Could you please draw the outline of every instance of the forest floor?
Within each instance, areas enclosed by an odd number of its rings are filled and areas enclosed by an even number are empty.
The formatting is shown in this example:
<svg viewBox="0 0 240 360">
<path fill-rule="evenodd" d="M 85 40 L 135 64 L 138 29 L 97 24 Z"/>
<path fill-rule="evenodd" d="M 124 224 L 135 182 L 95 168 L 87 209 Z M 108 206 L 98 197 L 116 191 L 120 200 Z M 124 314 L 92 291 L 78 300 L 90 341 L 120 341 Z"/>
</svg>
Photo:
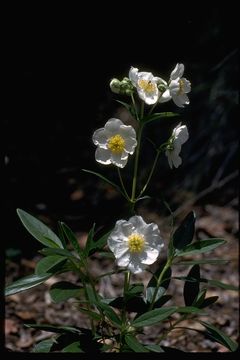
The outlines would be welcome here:
<svg viewBox="0 0 240 360">
<path fill-rule="evenodd" d="M 6 298 L 5 315 L 5 346 L 7 351 L 22 352 L 32 352 L 35 344 L 52 336 L 52 333 L 24 327 L 24 324 L 33 323 L 62 325 L 77 326 L 87 328 L 89 327 L 88 319 L 76 309 L 75 300 L 71 299 L 64 303 L 57 304 L 52 302 L 48 291 L 52 284 L 60 280 L 77 281 L 76 275 L 69 273 L 65 273 L 51 278 L 43 284 L 27 291 L 15 294 Z M 201 254 L 200 258 L 223 259 L 229 260 L 228 265 L 211 265 L 207 264 L 201 265 L 201 276 L 238 286 L 239 282 L 239 272 L 238 217 L 238 210 L 231 206 L 218 206 L 211 204 L 206 204 L 201 206 L 194 206 L 190 209 L 195 211 L 197 215 L 196 228 L 196 233 L 199 239 L 205 239 L 211 237 L 220 237 L 227 240 L 227 244 L 220 246 L 207 255 Z M 207 309 L 208 315 L 200 318 L 211 322 L 233 339 L 238 341 L 239 318 L 239 292 L 212 287 L 208 287 L 207 296 L 219 296 L 219 300 Z M 162 346 L 170 346 L 186 352 L 229 352 L 224 346 L 211 341 L 202 334 L 183 329 L 177 329 L 169 334 L 168 338 L 162 341 Z M 33 273 L 37 262 L 42 257 L 38 255 L 30 259 L 22 257 L 19 262 L 7 259 L 6 266 L 6 285 L 19 278 Z M 98 285 L 98 292 L 107 297 L 113 297 L 122 293 L 123 283 L 123 274 L 119 273 L 111 276 L 102 278 Z M 89 261 L 93 276 L 112 270 L 113 266 L 112 260 L 98 256 L 93 256 Z M 168 302 L 168 306 L 176 305 L 183 306 L 183 281 L 176 280 L 171 282 L 168 291 L 174 297 Z M 147 221 L 153 221 L 158 223 L 163 238 L 167 238 L 169 231 L 169 221 L 141 208 L 141 213 Z M 144 328 L 144 334 L 139 336 L 144 343 L 153 344 L 155 340 L 169 324 L 164 325 Z M 138 275 L 133 276 L 132 282 L 141 282 L 146 286 L 151 275 L 146 271 Z M 173 267 L 173 273 L 176 277 L 188 274 L 188 267 L 181 265 Z M 201 324 L 192 320 L 186 320 L 180 325 L 202 330 Z M 87 234 L 79 232 L 77 236 L 81 246 L 85 243 Z M 188 256 L 189 261 L 197 256 Z M 167 256 L 163 250 L 162 257 Z"/>
</svg>

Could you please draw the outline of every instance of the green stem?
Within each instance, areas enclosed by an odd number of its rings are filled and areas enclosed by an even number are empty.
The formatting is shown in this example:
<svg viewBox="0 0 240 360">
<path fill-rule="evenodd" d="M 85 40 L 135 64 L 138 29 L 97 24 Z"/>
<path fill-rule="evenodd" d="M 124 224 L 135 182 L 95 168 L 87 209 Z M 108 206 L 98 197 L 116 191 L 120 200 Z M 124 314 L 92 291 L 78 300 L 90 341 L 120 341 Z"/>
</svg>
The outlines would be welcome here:
<svg viewBox="0 0 240 360">
<path fill-rule="evenodd" d="M 118 174 L 121 186 L 124 194 L 128 202 L 129 200 L 130 202 L 130 199 L 125 187 L 123 181 L 119 167 L 117 167 Z"/>
<path fill-rule="evenodd" d="M 145 191 L 150 181 L 156 166 L 160 153 L 160 151 L 157 151 L 157 152 L 152 168 L 150 172 L 147 180 L 145 184 L 138 197 L 139 198 Z"/>
<path fill-rule="evenodd" d="M 138 122 L 139 120 L 139 118 L 137 109 L 135 101 L 133 94 L 131 94 L 131 97 L 132 103 L 134 107 L 136 118 Z"/>
<path fill-rule="evenodd" d="M 124 306 L 123 306 L 121 315 L 122 323 L 120 335 L 120 351 L 121 351 L 123 344 L 123 338 L 127 323 L 126 303 L 126 294 L 129 288 L 130 280 L 130 271 L 128 271 L 125 273 L 124 284 L 124 290 L 123 294 L 124 298 Z"/>
<path fill-rule="evenodd" d="M 181 316 L 175 323 L 171 324 L 170 328 L 166 330 L 162 336 L 161 335 L 159 339 L 158 337 L 157 344 L 159 344 L 165 337 L 166 339 L 166 337 L 169 333 L 170 332 L 175 329 L 175 326 L 187 318 L 188 314 L 185 314 Z"/>
<path fill-rule="evenodd" d="M 143 123 L 140 123 L 139 126 L 137 141 L 137 145 L 135 158 L 134 167 L 134 172 L 133 176 L 132 189 L 131 199 L 132 205 L 133 206 L 132 210 L 134 209 L 135 201 L 136 190 L 137 178 L 138 167 L 140 150 L 140 146 L 142 133 L 143 127 Z"/>
<path fill-rule="evenodd" d="M 157 286 L 156 284 L 155 290 L 153 295 L 152 300 L 149 307 L 149 311 L 152 310 L 155 302 L 159 287 L 160 287 L 163 277 L 168 268 L 171 267 L 172 262 L 173 258 L 171 258 L 173 257 L 169 258 L 162 271 L 157 281 Z"/>
</svg>

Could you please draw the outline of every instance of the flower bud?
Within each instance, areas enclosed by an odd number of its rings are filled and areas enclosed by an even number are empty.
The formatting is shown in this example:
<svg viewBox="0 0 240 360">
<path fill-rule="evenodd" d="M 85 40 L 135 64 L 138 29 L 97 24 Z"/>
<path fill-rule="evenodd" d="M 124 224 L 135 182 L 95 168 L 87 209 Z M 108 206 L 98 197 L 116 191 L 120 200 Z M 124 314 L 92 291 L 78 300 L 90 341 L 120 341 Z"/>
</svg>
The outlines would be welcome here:
<svg viewBox="0 0 240 360">
<path fill-rule="evenodd" d="M 118 79 L 114 78 L 115 79 L 112 79 L 110 83 L 110 87 L 113 93 L 119 94 L 121 90 L 121 83 Z"/>
<path fill-rule="evenodd" d="M 162 83 L 160 83 L 159 85 L 158 83 L 158 88 L 161 93 L 164 93 L 166 91 L 167 87 Z"/>
</svg>

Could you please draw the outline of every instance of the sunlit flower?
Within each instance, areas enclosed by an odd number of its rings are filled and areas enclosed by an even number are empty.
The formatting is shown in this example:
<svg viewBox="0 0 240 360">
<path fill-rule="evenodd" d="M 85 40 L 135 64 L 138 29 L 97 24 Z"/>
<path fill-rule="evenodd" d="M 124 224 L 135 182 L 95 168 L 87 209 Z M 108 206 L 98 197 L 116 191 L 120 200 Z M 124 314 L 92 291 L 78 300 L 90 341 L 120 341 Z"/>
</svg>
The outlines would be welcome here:
<svg viewBox="0 0 240 360">
<path fill-rule="evenodd" d="M 118 266 L 128 268 L 133 273 L 138 273 L 143 271 L 147 265 L 153 264 L 157 259 L 161 249 L 164 245 L 157 225 L 153 223 L 147 224 L 141 216 L 133 216 L 128 221 L 124 220 L 119 220 L 117 221 L 114 229 L 108 238 L 108 245 L 110 249 L 115 255 Z"/>
<path fill-rule="evenodd" d="M 139 96 L 146 104 L 150 105 L 155 104 L 158 100 L 159 96 L 159 92 L 158 85 L 162 80 L 161 78 L 153 76 L 153 74 L 149 72 L 139 72 L 138 68 L 131 67 L 129 73 L 129 78 L 131 81 L 134 87 L 136 87 Z"/>
<path fill-rule="evenodd" d="M 174 127 L 174 129 L 171 136 L 165 153 L 168 159 L 169 165 L 172 169 L 174 165 L 177 169 L 179 165 L 181 165 L 182 161 L 181 157 L 179 155 L 181 150 L 181 146 L 187 141 L 189 136 L 187 128 L 184 124 L 182 127 L 180 122 L 175 129 Z"/>
<path fill-rule="evenodd" d="M 98 146 L 95 153 L 95 157 L 96 161 L 102 164 L 106 165 L 113 164 L 118 167 L 123 168 L 126 164 L 128 159 L 128 155 L 134 153 L 134 150 L 137 144 L 136 133 L 133 127 L 129 125 L 128 126 L 124 125 L 122 121 L 116 118 L 112 118 L 108 120 L 104 127 L 99 129 L 94 132 L 93 136 L 93 140 L 94 144 Z"/>
</svg>

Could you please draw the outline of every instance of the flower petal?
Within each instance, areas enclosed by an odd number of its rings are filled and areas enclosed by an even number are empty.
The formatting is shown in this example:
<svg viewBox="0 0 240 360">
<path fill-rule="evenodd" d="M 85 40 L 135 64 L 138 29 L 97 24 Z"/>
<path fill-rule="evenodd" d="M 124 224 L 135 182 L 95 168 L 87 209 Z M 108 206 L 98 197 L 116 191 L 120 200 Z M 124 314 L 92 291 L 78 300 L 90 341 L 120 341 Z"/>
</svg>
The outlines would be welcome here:
<svg viewBox="0 0 240 360">
<path fill-rule="evenodd" d="M 111 136 L 119 133 L 120 126 L 125 124 L 119 119 L 115 118 L 110 118 L 105 125 L 106 136 L 107 135 L 108 137 L 112 137 Z"/>
<path fill-rule="evenodd" d="M 119 154 L 113 153 L 111 153 L 111 162 L 118 167 L 122 168 L 126 165 L 128 160 L 128 156 L 127 152 L 124 152 Z"/>
<path fill-rule="evenodd" d="M 94 132 L 93 137 L 93 143 L 96 145 L 102 146 L 101 147 L 106 149 L 107 147 L 107 138 L 105 128 L 101 128 L 99 129 L 98 129 Z"/>
<path fill-rule="evenodd" d="M 129 78 L 132 83 L 135 87 L 137 86 L 138 76 L 138 68 L 135 68 L 131 66 L 129 73 Z"/>
<path fill-rule="evenodd" d="M 173 164 L 171 152 L 173 151 L 166 150 L 165 154 L 167 157 L 169 165 L 171 169 L 173 168 Z"/>
<path fill-rule="evenodd" d="M 147 265 L 153 264 L 157 259 L 159 255 L 159 250 L 152 248 L 147 247 L 143 253 L 139 256 L 140 259 L 142 264 L 146 264 Z"/>
<path fill-rule="evenodd" d="M 177 106 L 182 108 L 184 107 L 183 103 L 184 105 L 184 101 L 182 99 L 183 95 L 172 95 L 172 99 Z"/>
<path fill-rule="evenodd" d="M 137 140 L 134 138 L 130 138 L 131 137 L 123 139 L 125 140 L 125 148 L 126 152 L 132 155 L 134 152 L 135 148 L 137 145 Z"/>
<path fill-rule="evenodd" d="M 186 125 L 180 126 L 179 127 L 180 123 L 174 130 L 175 130 L 174 133 L 175 140 L 174 141 L 174 147 L 179 144 L 180 145 L 181 145 L 187 141 L 189 137 L 188 129 L 187 129 Z"/>
<path fill-rule="evenodd" d="M 146 265 L 141 263 L 141 261 L 139 257 L 140 256 L 132 256 L 128 265 L 128 269 L 133 273 L 136 274 L 142 272 L 143 272 L 146 267 Z"/>
<path fill-rule="evenodd" d="M 146 223 L 141 216 L 140 216 L 134 215 L 136 216 L 132 216 L 129 220 L 129 221 L 132 225 L 134 229 L 138 231 L 140 233 L 144 233 L 144 230 L 147 225 Z"/>
<path fill-rule="evenodd" d="M 163 103 L 168 101 L 171 100 L 172 96 L 171 97 L 170 92 L 168 88 L 161 96 L 160 94 L 159 101 L 161 103 Z"/>
<path fill-rule="evenodd" d="M 109 149 L 105 149 L 103 148 L 97 147 L 95 154 L 95 157 L 96 161 L 102 164 L 107 165 L 111 164 L 111 153 Z"/>
<path fill-rule="evenodd" d="M 173 165 L 177 168 L 182 164 L 182 160 L 180 156 L 176 153 L 173 151 L 172 152 L 172 159 Z"/>
<path fill-rule="evenodd" d="M 129 265 L 130 259 L 131 256 L 129 252 L 126 252 L 126 253 L 121 256 L 122 257 L 117 258 L 117 265 L 121 267 L 127 267 Z"/>
<path fill-rule="evenodd" d="M 185 78 L 183 78 L 181 79 L 184 93 L 187 93 L 191 91 L 191 85 L 190 81 Z"/>
<path fill-rule="evenodd" d="M 178 79 L 176 78 L 181 78 L 184 72 L 184 65 L 180 63 L 180 64 L 178 63 L 175 67 L 173 71 L 171 72 L 170 79 L 173 80 Z"/>
</svg>

